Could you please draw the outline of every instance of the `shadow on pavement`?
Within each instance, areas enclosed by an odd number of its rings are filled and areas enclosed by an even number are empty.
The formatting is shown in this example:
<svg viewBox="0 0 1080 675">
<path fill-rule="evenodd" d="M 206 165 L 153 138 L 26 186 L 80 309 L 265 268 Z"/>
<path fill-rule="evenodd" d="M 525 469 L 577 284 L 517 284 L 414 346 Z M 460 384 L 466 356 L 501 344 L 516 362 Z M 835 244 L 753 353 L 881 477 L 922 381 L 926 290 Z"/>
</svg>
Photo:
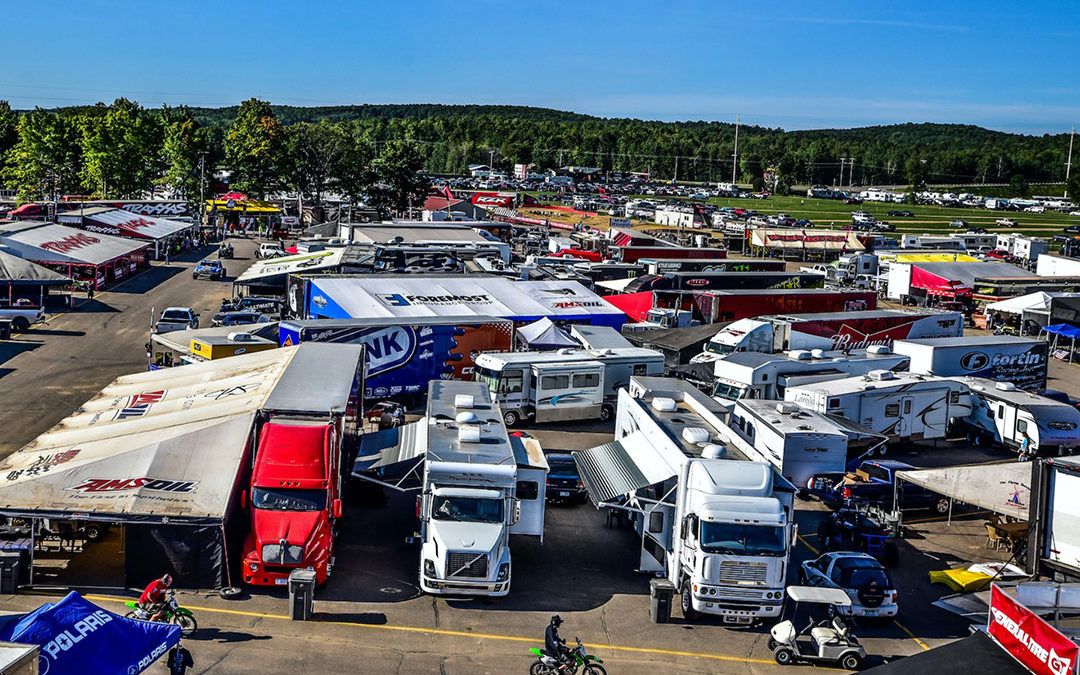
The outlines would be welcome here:
<svg viewBox="0 0 1080 675">
<path fill-rule="evenodd" d="M 185 262 L 179 259 L 173 259 L 169 264 L 164 263 L 155 265 L 136 276 L 114 288 L 107 291 L 111 293 L 142 294 L 151 290 L 180 273 L 190 271 L 185 267 L 172 262 Z"/>
<path fill-rule="evenodd" d="M 27 335 L 31 337 L 40 336 L 82 337 L 86 335 L 86 331 L 70 330 L 44 329 L 34 328 Z"/>
<path fill-rule="evenodd" d="M 97 299 L 88 301 L 84 298 L 80 298 L 76 297 L 76 304 L 74 308 L 70 310 L 66 313 L 117 313 L 121 311 Z M 117 293 L 121 289 L 117 289 Z"/>
<path fill-rule="evenodd" d="M 211 627 L 206 628 L 200 628 L 191 636 L 184 639 L 188 640 L 205 641 L 213 641 L 221 643 L 237 643 L 253 641 L 260 641 L 271 640 L 273 636 L 267 635 L 255 635 L 248 633 L 233 631 L 226 631 Z"/>
<path fill-rule="evenodd" d="M 9 341 L 0 342 L 0 363 L 4 363 L 18 355 L 25 352 L 38 348 L 43 343 L 37 342 Z"/>
<path fill-rule="evenodd" d="M 370 625 L 384 625 L 388 623 L 387 617 L 382 612 L 341 613 L 314 612 L 314 621 L 329 621 L 351 623 L 356 623 Z"/>
</svg>

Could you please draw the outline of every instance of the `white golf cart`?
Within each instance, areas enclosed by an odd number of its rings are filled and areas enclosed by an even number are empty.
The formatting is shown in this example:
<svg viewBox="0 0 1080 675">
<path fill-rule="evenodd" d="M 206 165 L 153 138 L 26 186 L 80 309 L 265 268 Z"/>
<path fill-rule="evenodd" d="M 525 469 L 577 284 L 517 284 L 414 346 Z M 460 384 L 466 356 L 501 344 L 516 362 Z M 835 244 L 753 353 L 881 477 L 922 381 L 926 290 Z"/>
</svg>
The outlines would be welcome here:
<svg viewBox="0 0 1080 675">
<path fill-rule="evenodd" d="M 838 617 L 816 623 L 811 619 L 809 624 L 799 632 L 793 623 L 796 618 L 799 602 L 829 606 L 848 606 L 852 603 L 846 593 L 839 589 L 802 586 L 787 586 L 786 591 L 788 596 L 795 604 L 791 613 L 792 619 L 784 620 L 772 627 L 768 644 L 778 665 L 788 665 L 801 661 L 834 663 L 847 670 L 857 670 L 866 656 L 865 649 L 843 621 Z"/>
</svg>

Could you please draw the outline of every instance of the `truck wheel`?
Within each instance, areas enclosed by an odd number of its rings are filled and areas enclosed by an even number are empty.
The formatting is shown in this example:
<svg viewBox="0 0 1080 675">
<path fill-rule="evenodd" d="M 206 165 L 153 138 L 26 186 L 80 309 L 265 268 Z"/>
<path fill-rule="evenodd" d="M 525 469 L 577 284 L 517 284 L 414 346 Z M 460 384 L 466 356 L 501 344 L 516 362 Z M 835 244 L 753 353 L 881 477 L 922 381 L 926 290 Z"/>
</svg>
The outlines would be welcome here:
<svg viewBox="0 0 1080 675">
<path fill-rule="evenodd" d="M 611 420 L 613 415 L 611 405 L 602 405 L 600 412 L 600 421 L 605 423 Z"/>
<path fill-rule="evenodd" d="M 89 524 L 85 526 L 83 533 L 86 540 L 91 542 L 100 540 L 104 533 L 102 526 L 97 524 Z"/>
<path fill-rule="evenodd" d="M 937 500 L 934 505 L 934 511 L 941 515 L 947 514 L 949 510 L 949 500 L 943 497 Z"/>
<path fill-rule="evenodd" d="M 689 579 L 684 579 L 681 589 L 680 598 L 681 609 L 684 617 L 687 621 L 695 621 L 698 617 L 698 612 L 692 608 L 692 590 Z"/>
<path fill-rule="evenodd" d="M 861 663 L 861 659 L 858 654 L 852 653 L 848 653 L 841 658 L 840 665 L 845 669 L 851 671 L 859 670 Z"/>
<path fill-rule="evenodd" d="M 29 320 L 21 316 L 17 316 L 12 321 L 12 328 L 17 332 L 22 333 L 28 331 L 30 327 L 30 323 Z"/>
<path fill-rule="evenodd" d="M 517 425 L 520 419 L 519 415 L 516 411 L 512 410 L 508 410 L 503 413 L 503 421 L 507 427 L 513 427 Z"/>
</svg>

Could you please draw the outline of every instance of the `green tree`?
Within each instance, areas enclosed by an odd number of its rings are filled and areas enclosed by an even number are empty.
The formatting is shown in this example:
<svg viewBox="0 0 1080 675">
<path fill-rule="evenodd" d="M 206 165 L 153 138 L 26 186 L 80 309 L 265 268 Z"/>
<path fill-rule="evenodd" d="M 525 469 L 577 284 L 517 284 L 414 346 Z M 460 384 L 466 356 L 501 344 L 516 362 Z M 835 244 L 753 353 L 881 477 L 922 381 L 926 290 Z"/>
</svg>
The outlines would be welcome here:
<svg viewBox="0 0 1080 675">
<path fill-rule="evenodd" d="M 17 127 L 18 140 L 9 155 L 9 164 L 4 170 L 6 184 L 16 190 L 18 201 L 23 202 L 79 191 L 78 177 L 81 166 L 80 132 L 75 120 L 39 109 L 20 116 Z"/>
<path fill-rule="evenodd" d="M 1021 174 L 1016 174 L 1011 177 L 1009 184 L 1009 192 L 1012 197 L 1018 197 L 1023 198 L 1031 196 L 1031 191 L 1027 179 Z"/>
<path fill-rule="evenodd" d="M 377 193 L 372 195 L 376 206 L 387 207 L 399 214 L 407 214 L 410 209 L 420 207 L 425 197 L 430 182 L 419 172 L 424 168 L 425 159 L 414 143 L 398 140 L 388 141 L 380 156 L 374 161 L 374 168 L 381 188 Z"/>
<path fill-rule="evenodd" d="M 18 141 L 18 117 L 6 100 L 0 100 L 0 186 L 4 185 L 3 180 L 3 171 L 8 166 L 11 154 Z"/>
<path fill-rule="evenodd" d="M 225 136 L 225 149 L 226 163 L 231 170 L 230 187 L 262 198 L 268 189 L 276 184 L 280 176 L 279 168 L 285 143 L 285 133 L 268 102 L 252 98 L 242 103 L 233 124 Z"/>
<path fill-rule="evenodd" d="M 1066 192 L 1070 200 L 1075 203 L 1080 203 L 1080 172 L 1072 173 L 1065 185 Z"/>
<path fill-rule="evenodd" d="M 337 168 L 334 184 L 334 189 L 349 198 L 350 202 L 355 204 L 363 201 L 371 194 L 376 178 L 373 166 L 375 142 L 367 131 L 354 124 L 348 124 L 343 127 L 344 143 L 343 156 Z"/>
<path fill-rule="evenodd" d="M 316 124 L 300 123 L 287 128 L 286 139 L 286 169 L 284 177 L 289 188 L 316 202 L 321 202 L 323 193 L 327 191 L 333 178 L 339 174 L 346 156 L 349 140 L 342 126 L 323 121 Z"/>
<path fill-rule="evenodd" d="M 81 173 L 83 187 L 105 198 L 116 197 L 122 198 L 139 196 L 151 189 L 163 170 L 161 145 L 162 139 L 159 119 L 134 102 L 120 98 L 105 110 L 104 115 L 81 115 L 82 145 L 84 160 Z"/>
<path fill-rule="evenodd" d="M 198 196 L 202 177 L 200 173 L 200 162 L 204 154 L 208 154 L 209 145 L 206 132 L 195 119 L 190 109 L 183 107 L 175 110 L 167 108 L 162 111 L 162 120 L 164 136 L 163 153 L 167 167 L 165 175 L 168 184 L 190 201 Z M 206 171 L 214 165 L 206 163 Z"/>
<path fill-rule="evenodd" d="M 910 198 L 914 199 L 914 193 L 926 191 L 925 169 L 925 165 L 922 159 L 912 157 L 907 160 L 905 166 L 906 174 L 909 185 L 908 191 Z"/>
</svg>

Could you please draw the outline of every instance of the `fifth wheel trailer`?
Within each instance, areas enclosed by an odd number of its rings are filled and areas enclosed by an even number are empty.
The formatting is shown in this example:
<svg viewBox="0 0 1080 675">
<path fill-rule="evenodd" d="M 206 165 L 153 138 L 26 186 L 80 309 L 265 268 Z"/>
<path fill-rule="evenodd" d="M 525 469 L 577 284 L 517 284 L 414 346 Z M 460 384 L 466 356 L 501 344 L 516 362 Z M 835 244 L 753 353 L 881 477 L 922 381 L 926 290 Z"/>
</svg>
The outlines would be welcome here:
<svg viewBox="0 0 1080 675">
<path fill-rule="evenodd" d="M 1013 383 L 997 382 L 983 378 L 963 378 L 971 392 L 972 413 L 961 421 L 970 430 L 969 437 L 973 443 L 995 442 L 1028 455 L 1053 456 L 1071 454 L 1075 448 L 1080 447 L 1080 411 L 1071 405 L 1042 396 L 1019 390 Z"/>
</svg>

